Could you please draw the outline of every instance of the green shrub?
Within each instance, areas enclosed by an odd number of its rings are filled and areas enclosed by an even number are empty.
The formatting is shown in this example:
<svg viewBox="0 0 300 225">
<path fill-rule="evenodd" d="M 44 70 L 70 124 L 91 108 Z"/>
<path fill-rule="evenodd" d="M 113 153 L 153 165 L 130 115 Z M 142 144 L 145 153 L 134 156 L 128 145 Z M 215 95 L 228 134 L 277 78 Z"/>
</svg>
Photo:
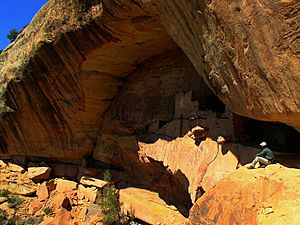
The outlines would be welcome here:
<svg viewBox="0 0 300 225">
<path fill-rule="evenodd" d="M 1 209 L 0 210 L 0 225 L 5 224 L 5 223 L 7 220 L 7 216 L 8 216 L 6 212 L 7 211 L 5 211 Z"/>
<path fill-rule="evenodd" d="M 25 225 L 24 222 L 21 217 L 17 216 L 15 216 L 10 218 L 6 221 L 5 225 Z"/>
<path fill-rule="evenodd" d="M 7 189 L 0 189 L 0 197 L 4 197 L 8 198 L 8 197 L 10 193 Z"/>
<path fill-rule="evenodd" d="M 8 35 L 7 36 L 8 39 L 12 42 L 16 39 L 19 33 L 19 31 L 15 28 L 14 28 L 10 30 Z"/>
<path fill-rule="evenodd" d="M 105 170 L 103 175 L 103 179 L 108 182 L 111 182 L 111 175 L 109 171 L 110 170 Z"/>
<path fill-rule="evenodd" d="M 41 223 L 43 219 L 42 217 L 30 217 L 23 219 L 19 216 L 16 215 L 14 216 L 9 217 L 6 211 L 1 209 L 0 210 L 0 225 L 37 225 Z M 17 208 L 22 202 L 22 201 L 18 195 L 11 196 L 13 197 L 8 198 L 8 206 L 11 208 Z"/>
<path fill-rule="evenodd" d="M 6 212 L 2 210 L 2 212 L 0 209 L 0 225 L 37 225 L 41 223 L 43 219 L 42 217 L 31 217 L 24 219 L 23 219 L 19 216 L 8 217 Z"/>
<path fill-rule="evenodd" d="M 105 186 L 101 192 L 99 192 L 99 204 L 102 212 L 105 216 L 102 222 L 106 225 L 112 224 L 113 222 L 117 222 L 119 219 L 120 210 L 120 206 L 118 198 L 118 192 L 114 185 L 112 184 Z"/>
<path fill-rule="evenodd" d="M 18 216 L 10 217 L 10 219 L 7 213 L 7 212 L 1 209 L 0 210 L 0 225 L 24 225 L 19 222 L 22 222 L 22 219 Z"/>
<path fill-rule="evenodd" d="M 119 191 L 111 181 L 111 176 L 108 170 L 107 169 L 104 173 L 104 181 L 111 182 L 102 189 L 103 190 L 98 190 L 97 197 L 97 204 L 99 205 L 100 209 L 104 215 L 104 217 L 102 221 L 101 221 L 104 225 L 117 224 L 128 224 L 130 219 L 130 217 L 125 215 L 121 210 L 121 205 L 119 201 Z"/>
<path fill-rule="evenodd" d="M 18 195 L 13 195 L 15 196 L 10 197 L 7 202 L 8 202 L 8 206 L 11 208 L 17 208 L 22 202 L 22 201 Z"/>
<path fill-rule="evenodd" d="M 49 215 L 53 214 L 53 209 L 49 207 L 45 207 L 47 208 L 43 209 L 43 212 L 46 214 L 44 215 Z"/>
<path fill-rule="evenodd" d="M 31 217 L 27 218 L 26 220 L 24 220 L 22 225 L 24 224 L 25 225 L 37 225 L 41 223 L 43 219 L 44 218 L 38 217 Z"/>
</svg>

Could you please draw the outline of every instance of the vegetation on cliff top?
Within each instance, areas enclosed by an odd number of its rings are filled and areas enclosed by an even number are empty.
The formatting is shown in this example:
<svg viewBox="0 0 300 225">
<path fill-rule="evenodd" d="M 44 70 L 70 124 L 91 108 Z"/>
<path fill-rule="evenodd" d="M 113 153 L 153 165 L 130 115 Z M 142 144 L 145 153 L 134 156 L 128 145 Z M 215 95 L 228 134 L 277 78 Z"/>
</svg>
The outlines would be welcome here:
<svg viewBox="0 0 300 225">
<path fill-rule="evenodd" d="M 16 39 L 20 32 L 15 28 L 14 28 L 10 30 L 7 36 L 8 39 L 12 42 Z"/>
</svg>

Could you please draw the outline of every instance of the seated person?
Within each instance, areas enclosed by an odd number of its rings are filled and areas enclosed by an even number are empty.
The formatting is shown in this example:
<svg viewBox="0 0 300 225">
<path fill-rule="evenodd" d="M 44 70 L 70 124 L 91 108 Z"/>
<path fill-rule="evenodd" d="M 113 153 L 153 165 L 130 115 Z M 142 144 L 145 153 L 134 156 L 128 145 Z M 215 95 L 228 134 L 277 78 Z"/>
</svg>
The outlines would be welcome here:
<svg viewBox="0 0 300 225">
<path fill-rule="evenodd" d="M 255 158 L 249 166 L 249 168 L 255 168 L 255 166 L 259 161 L 260 165 L 264 165 L 266 165 L 265 166 L 270 164 L 275 163 L 275 159 L 274 155 L 271 150 L 267 147 L 267 143 L 266 142 L 262 142 L 260 145 L 263 151 L 258 154 L 257 154 Z"/>
</svg>

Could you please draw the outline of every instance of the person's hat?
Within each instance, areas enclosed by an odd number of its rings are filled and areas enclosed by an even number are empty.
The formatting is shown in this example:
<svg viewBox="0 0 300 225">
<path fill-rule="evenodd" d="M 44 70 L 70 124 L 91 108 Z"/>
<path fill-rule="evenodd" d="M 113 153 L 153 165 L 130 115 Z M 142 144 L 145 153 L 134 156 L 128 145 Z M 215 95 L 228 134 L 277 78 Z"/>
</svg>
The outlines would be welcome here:
<svg viewBox="0 0 300 225">
<path fill-rule="evenodd" d="M 263 142 L 259 144 L 261 145 L 259 146 L 263 147 L 267 145 L 267 143 L 265 142 Z"/>
</svg>

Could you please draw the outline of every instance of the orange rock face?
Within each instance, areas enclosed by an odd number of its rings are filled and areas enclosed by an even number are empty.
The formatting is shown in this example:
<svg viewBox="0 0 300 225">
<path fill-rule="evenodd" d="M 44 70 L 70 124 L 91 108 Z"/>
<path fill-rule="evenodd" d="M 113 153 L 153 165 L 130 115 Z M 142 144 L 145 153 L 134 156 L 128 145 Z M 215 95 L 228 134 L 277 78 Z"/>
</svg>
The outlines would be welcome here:
<svg viewBox="0 0 300 225">
<path fill-rule="evenodd" d="M 125 78 L 138 68 L 144 60 L 177 48 L 177 46 L 166 33 L 160 20 L 156 3 L 150 1 L 132 2 L 125 1 L 115 2 L 109 0 L 101 1 L 76 1 L 49 1 L 40 11 L 14 42 L 0 55 L 1 91 L 1 112 L 5 112 L 0 124 L 1 132 L 0 136 L 1 154 L 18 155 L 26 155 L 60 159 L 71 161 L 75 159 L 79 160 L 90 154 L 93 150 L 100 121 L 103 114 L 109 106 L 121 87 Z"/>
<path fill-rule="evenodd" d="M 34 199 L 30 204 L 28 209 L 28 213 L 31 215 L 34 215 L 37 211 L 41 209 L 42 206 L 40 200 L 38 199 Z"/>
<path fill-rule="evenodd" d="M 46 180 L 48 179 L 50 175 L 51 169 L 50 167 L 29 167 L 28 170 L 28 177 L 34 181 L 39 181 Z"/>
<path fill-rule="evenodd" d="M 159 0 L 162 19 L 168 32 L 187 55 L 199 73 L 223 102 L 235 112 L 239 114 L 257 119 L 271 121 L 280 121 L 300 130 L 299 115 L 300 92 L 298 88 L 300 81 L 300 63 L 299 59 L 300 49 L 300 40 L 298 35 L 300 28 L 299 20 L 300 16 L 299 10 L 300 2 L 296 0 L 285 1 L 271 0 L 260 2 L 249 0 L 218 1 L 200 0 L 191 1 L 183 0 Z"/>
<path fill-rule="evenodd" d="M 193 225 L 200 224 L 261 224 L 295 224 L 299 223 L 299 214 L 295 212 L 300 211 L 300 189 L 299 191 L 300 174 L 299 170 L 287 168 L 277 164 L 268 166 L 264 168 L 249 170 L 242 168 L 235 172 L 218 183 L 215 188 L 209 191 L 200 199 L 196 203 L 191 210 L 189 220 L 189 224 Z"/>
<path fill-rule="evenodd" d="M 272 224 L 278 220 L 294 222 L 299 201 L 285 201 L 285 199 L 299 199 L 298 189 L 289 185 L 300 177 L 281 167 L 268 167 L 264 170 L 250 171 L 241 170 L 227 178 L 228 173 L 234 172 L 243 162 L 249 162 L 253 155 L 240 151 L 240 145 L 219 143 L 209 139 L 200 143 L 194 143 L 199 139 L 203 140 L 212 130 L 199 130 L 189 137 L 183 137 L 193 124 L 203 120 L 211 121 L 220 129 L 217 118 L 210 112 L 203 117 L 195 113 L 206 107 L 204 99 L 212 95 L 206 84 L 236 113 L 257 119 L 283 122 L 300 130 L 299 53 L 299 1 L 293 0 L 238 1 L 178 0 L 143 1 L 77 0 L 54 1 L 48 2 L 12 44 L 0 54 L 0 156 L 21 156 L 33 158 L 39 157 L 71 162 L 72 166 L 58 165 L 52 167 L 53 176 L 75 177 L 99 175 L 97 170 L 88 170 L 86 161 L 79 166 L 83 159 L 104 163 L 123 172 L 118 185 L 144 186 L 148 191 L 130 189 L 125 195 L 125 203 L 135 207 L 137 215 L 150 223 L 183 224 L 192 204 L 198 202 L 191 211 L 190 224 Z M 94 214 L 93 224 L 99 223 L 98 211 L 86 206 L 95 202 L 97 191 L 95 187 L 88 188 L 71 181 L 59 179 L 39 187 L 27 178 L 42 180 L 48 178 L 50 170 L 25 172 L 24 168 L 10 164 L 0 163 L 5 175 L 7 168 L 28 177 L 24 179 L 17 175 L 10 177 L 1 174 L 0 187 L 25 195 L 33 195 L 37 189 L 38 200 L 28 204 L 30 213 L 37 214 L 44 209 L 45 204 L 52 200 L 55 218 L 45 218 L 44 224 L 72 223 L 72 215 L 83 218 Z M 103 187 L 106 183 L 92 178 L 80 182 L 87 186 Z M 221 124 L 232 134 L 232 115 Z M 140 194 L 145 198 L 155 202 L 140 201 Z M 283 208 L 292 208 L 288 215 Z M 188 106 L 183 104 L 188 99 Z M 285 193 L 284 199 L 279 195 Z"/>
<path fill-rule="evenodd" d="M 44 200 L 48 199 L 49 195 L 49 191 L 47 187 L 45 181 L 44 183 L 40 185 L 37 189 L 37 190 L 36 194 L 38 198 L 40 201 L 44 201 Z"/>
<path fill-rule="evenodd" d="M 71 192 L 77 188 L 78 184 L 76 182 L 72 181 L 70 181 L 62 179 L 56 179 L 55 181 L 56 185 L 56 189 L 55 189 L 57 192 L 62 193 Z"/>
<path fill-rule="evenodd" d="M 42 8 L 33 21 L 1 55 L 0 66 L 1 101 L 0 106 L 4 115 L 0 123 L 0 155 L 22 155 L 52 158 L 78 163 L 82 159 L 92 154 L 106 126 L 108 110 L 119 127 L 115 133 L 119 135 L 130 135 L 144 132 L 146 127 L 156 126 L 164 129 L 163 124 L 173 120 L 175 91 L 186 92 L 192 91 L 191 97 L 205 98 L 210 92 L 194 70 L 193 66 L 211 88 L 231 109 L 240 114 L 259 119 L 266 120 L 282 121 L 297 128 L 299 95 L 296 91 L 298 84 L 299 63 L 297 59 L 298 49 L 297 23 L 299 2 L 295 1 L 267 2 L 260 5 L 247 0 L 243 5 L 239 1 L 227 2 L 193 1 L 160 1 L 160 8 L 157 1 L 121 1 L 117 3 L 112 1 L 50 1 Z M 176 43 L 182 48 L 193 64 L 186 57 L 179 49 Z M 94 154 L 96 159 L 101 158 L 96 150 Z M 198 84 L 200 92 L 193 92 Z M 261 21 L 271 21 L 267 25 Z M 60 12 L 51 9 L 61 8 Z M 164 28 L 159 13 L 164 21 Z M 172 134 L 172 129 L 165 129 Z M 171 39 L 166 30 L 176 42 Z M 183 118 L 189 122 L 189 118 Z"/>
<path fill-rule="evenodd" d="M 71 213 L 65 209 L 63 207 L 61 210 L 57 212 L 56 216 L 54 218 L 50 217 L 45 218 L 43 222 L 40 223 L 40 225 L 70 225 L 75 224 L 72 220 Z"/>
<path fill-rule="evenodd" d="M 179 225 L 184 225 L 187 223 L 187 219 L 179 213 L 177 209 L 173 206 L 167 205 L 163 200 L 159 198 L 158 194 L 144 189 L 135 188 L 129 187 L 131 188 L 120 189 L 120 200 L 123 204 L 122 207 L 125 212 L 131 213 L 134 217 L 139 219 L 150 224 L 157 224 L 166 225 L 170 224 Z"/>
<path fill-rule="evenodd" d="M 210 189 L 214 186 L 222 179 L 231 172 L 235 171 L 237 169 L 239 162 L 239 155 L 231 149 L 218 144 L 218 143 L 209 139 L 205 141 L 201 142 L 200 146 L 195 145 L 195 141 L 191 138 L 179 138 L 170 142 L 159 140 L 152 144 L 140 143 L 140 152 L 145 154 L 145 156 L 162 162 L 179 180 L 182 186 L 187 188 L 193 202 L 196 200 L 200 187 L 204 192 Z"/>
</svg>

